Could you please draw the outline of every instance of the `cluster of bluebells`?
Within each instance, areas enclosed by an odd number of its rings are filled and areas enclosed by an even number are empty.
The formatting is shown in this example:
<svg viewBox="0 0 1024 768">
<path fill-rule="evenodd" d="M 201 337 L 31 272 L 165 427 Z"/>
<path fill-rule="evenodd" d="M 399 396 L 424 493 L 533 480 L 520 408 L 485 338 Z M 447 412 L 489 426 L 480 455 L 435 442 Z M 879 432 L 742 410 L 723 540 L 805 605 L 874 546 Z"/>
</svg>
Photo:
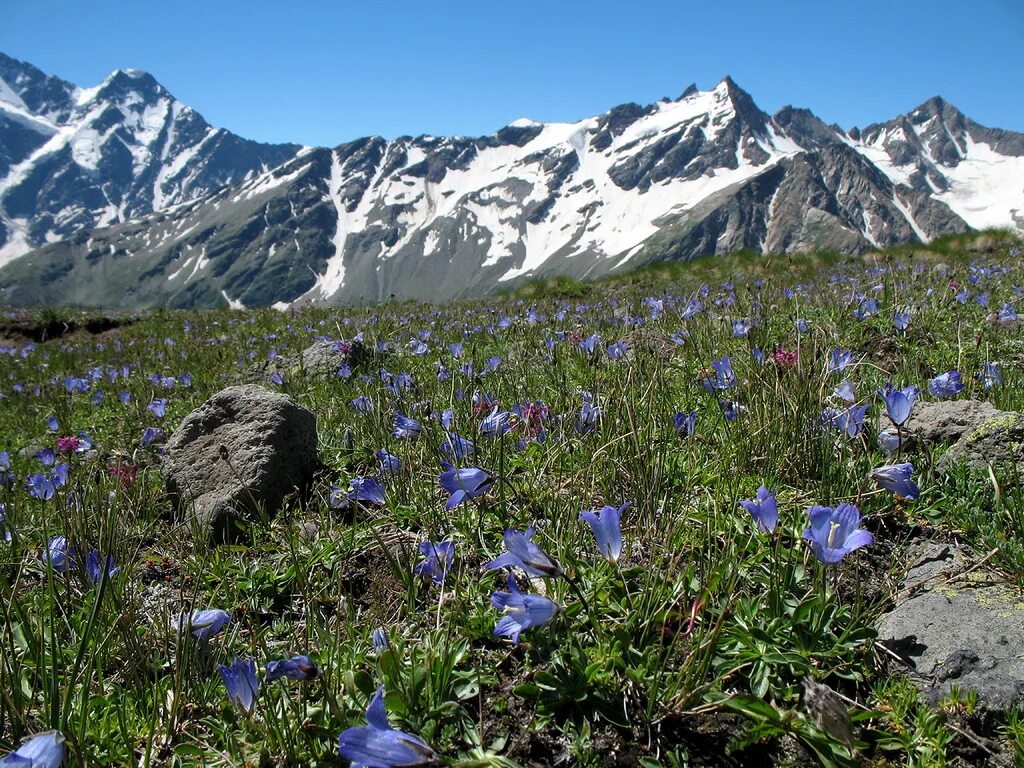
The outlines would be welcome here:
<svg viewBox="0 0 1024 768">
<path fill-rule="evenodd" d="M 256 661 L 251 657 L 237 657 L 229 664 L 219 664 L 217 669 L 230 701 L 239 714 L 249 717 L 253 716 L 259 696 L 264 685 L 281 678 L 297 681 L 314 680 L 320 673 L 319 667 L 307 655 L 297 655 L 289 658 L 272 660 L 266 663 L 263 678 L 259 677 Z M 225 610 L 213 608 L 183 613 L 173 619 L 171 625 L 179 631 L 187 633 L 201 643 L 207 644 L 230 623 L 231 617 Z"/>
<path fill-rule="evenodd" d="M 814 554 L 823 564 L 834 564 L 840 562 L 845 556 L 856 550 L 869 545 L 873 542 L 872 534 L 860 527 L 861 515 L 857 507 L 848 503 L 841 503 L 834 507 L 814 505 L 806 511 L 808 523 L 801 536 L 808 542 Z M 762 485 L 753 499 L 738 501 L 739 505 L 748 512 L 760 532 L 768 534 L 773 533 L 779 521 L 778 503 L 774 494 Z M 899 485 L 897 480 L 896 492 L 904 491 L 901 495 L 911 498 L 916 498 L 917 489 L 914 485 L 911 496 L 911 487 Z M 886 477 L 889 467 L 882 467 L 879 476 L 872 472 L 872 477 Z M 908 473 L 913 471 L 909 464 L 904 466 L 909 468 Z M 908 482 L 908 478 L 904 478 L 903 482 Z"/>
<path fill-rule="evenodd" d="M 69 542 L 66 536 L 59 534 L 51 537 L 41 555 L 42 562 L 52 568 L 54 572 L 66 575 L 81 568 L 84 572 L 89 585 L 98 586 L 104 579 L 116 576 L 121 570 L 112 555 L 105 555 L 96 549 L 91 549 L 86 555 L 84 563 L 80 563 L 75 549 Z"/>
</svg>

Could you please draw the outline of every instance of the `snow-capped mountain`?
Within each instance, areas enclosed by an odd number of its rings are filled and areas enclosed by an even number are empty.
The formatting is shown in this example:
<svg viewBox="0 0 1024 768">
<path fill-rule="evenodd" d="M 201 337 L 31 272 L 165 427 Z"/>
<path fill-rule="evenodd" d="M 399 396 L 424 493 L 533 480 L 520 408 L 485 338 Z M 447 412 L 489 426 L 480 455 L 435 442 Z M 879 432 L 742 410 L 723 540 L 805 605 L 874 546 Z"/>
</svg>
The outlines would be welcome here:
<svg viewBox="0 0 1024 768">
<path fill-rule="evenodd" d="M 102 306 L 294 306 L 309 303 L 369 302 L 397 298 L 438 299 L 489 292 L 531 277 L 558 274 L 589 278 L 655 261 L 748 249 L 776 253 L 822 248 L 852 252 L 988 226 L 1024 226 L 1024 135 L 981 127 L 938 98 L 888 123 L 848 132 L 823 123 L 809 111 L 787 107 L 770 117 L 728 77 L 707 92 L 691 86 L 679 98 L 648 105 L 627 104 L 575 123 L 539 123 L 523 118 L 486 137 L 365 138 L 333 148 L 253 147 L 286 154 L 280 163 L 262 173 L 236 171 L 242 179 L 204 195 L 199 185 L 156 183 L 158 179 L 184 179 L 175 160 L 160 161 L 161 149 L 150 151 L 147 180 L 122 185 L 121 204 L 129 214 L 136 194 L 153 213 L 105 227 L 86 229 L 23 256 L 0 271 L 0 303 L 58 302 Z M 142 82 L 154 93 L 167 93 L 148 76 L 116 74 L 111 79 Z M 10 218 L 10 192 L 0 186 L 0 205 Z M 75 92 L 68 114 L 81 114 L 82 91 Z M 69 120 L 49 105 L 48 121 Z M 30 219 L 29 231 L 48 230 L 35 224 L 50 212 Z M 30 117 L 40 113 L 18 92 Z M 106 183 L 99 171 L 90 177 L 100 188 Z"/>
<path fill-rule="evenodd" d="M 84 89 L 45 74 L 32 66 L 0 54 L 0 266 L 45 243 L 57 241 L 82 230 L 121 222 L 195 198 L 276 166 L 296 155 L 300 147 L 293 145 L 272 146 L 244 140 L 224 130 L 211 128 L 195 111 L 173 98 L 151 75 L 134 70 L 118 70 L 96 87 Z"/>
</svg>

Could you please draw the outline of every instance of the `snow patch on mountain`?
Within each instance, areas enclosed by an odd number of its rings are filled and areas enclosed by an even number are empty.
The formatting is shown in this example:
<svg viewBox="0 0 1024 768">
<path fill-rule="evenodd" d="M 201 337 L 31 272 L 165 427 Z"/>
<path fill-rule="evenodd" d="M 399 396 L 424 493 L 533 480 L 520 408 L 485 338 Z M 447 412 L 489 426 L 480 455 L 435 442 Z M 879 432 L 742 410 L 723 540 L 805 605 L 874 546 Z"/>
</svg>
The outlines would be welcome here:
<svg viewBox="0 0 1024 768">
<path fill-rule="evenodd" d="M 22 99 L 8 84 L 3 78 L 0 78 L 0 102 L 11 106 L 23 113 L 29 113 L 30 111 Z"/>
<path fill-rule="evenodd" d="M 943 174 L 949 183 L 947 191 L 934 194 L 935 198 L 943 202 L 975 229 L 1013 226 L 1014 222 L 1024 215 L 1024 156 L 1010 156 L 996 153 L 989 144 L 977 142 L 967 133 L 964 138 L 967 148 L 961 161 L 954 168 L 943 168 Z"/>
</svg>

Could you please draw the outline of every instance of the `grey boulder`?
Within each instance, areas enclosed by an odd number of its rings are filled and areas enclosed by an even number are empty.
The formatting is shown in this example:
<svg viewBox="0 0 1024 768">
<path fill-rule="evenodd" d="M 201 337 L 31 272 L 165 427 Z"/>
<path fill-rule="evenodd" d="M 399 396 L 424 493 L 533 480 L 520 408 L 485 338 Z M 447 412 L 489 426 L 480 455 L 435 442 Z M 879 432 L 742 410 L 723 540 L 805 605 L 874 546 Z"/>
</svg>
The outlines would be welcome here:
<svg viewBox="0 0 1024 768">
<path fill-rule="evenodd" d="M 912 410 L 910 417 L 901 429 L 904 435 L 928 445 L 953 443 L 985 421 L 1004 413 L 986 401 L 972 400 L 947 400 L 934 402 L 916 402 Z M 895 428 L 888 416 L 882 416 L 882 427 Z"/>
<path fill-rule="evenodd" d="M 940 470 L 946 471 L 955 464 L 965 462 L 972 469 L 983 470 L 990 466 L 997 468 L 1010 468 L 1018 476 L 1024 469 L 1024 415 L 1018 413 L 997 411 L 995 416 L 983 421 L 961 437 L 941 458 L 939 464 Z"/>
<path fill-rule="evenodd" d="M 275 373 L 281 374 L 287 381 L 302 376 L 314 378 L 336 378 L 340 370 L 345 365 L 354 370 L 367 365 L 375 358 L 376 353 L 360 341 L 349 342 L 321 340 L 315 342 L 298 354 L 280 357 L 257 364 L 249 371 L 248 378 L 268 379 Z"/>
<path fill-rule="evenodd" d="M 360 342 L 348 342 L 318 341 L 305 349 L 299 357 L 298 366 L 302 372 L 308 375 L 319 375 L 336 376 L 341 366 L 346 365 L 355 368 L 367 362 L 372 356 L 370 350 Z"/>
<path fill-rule="evenodd" d="M 879 640 L 907 663 L 913 672 L 912 678 L 929 702 L 935 704 L 955 686 L 963 693 L 975 692 L 981 707 L 991 711 L 1004 711 L 1024 705 L 1024 660 L 1020 655 L 1020 641 L 1024 631 L 1024 597 L 1016 587 L 1001 580 L 993 573 L 978 569 L 970 572 L 970 561 L 962 550 L 952 546 L 931 543 L 919 550 L 915 564 L 907 575 L 894 609 L 880 619 L 877 628 Z"/>
<path fill-rule="evenodd" d="M 279 510 L 288 495 L 307 486 L 318 468 L 316 417 L 285 394 L 273 392 L 256 385 L 231 386 L 217 393 L 186 417 L 170 437 L 163 458 L 166 488 L 179 517 L 191 518 L 199 531 L 216 543 L 235 538 L 235 522 L 261 510 L 270 515 Z"/>
</svg>

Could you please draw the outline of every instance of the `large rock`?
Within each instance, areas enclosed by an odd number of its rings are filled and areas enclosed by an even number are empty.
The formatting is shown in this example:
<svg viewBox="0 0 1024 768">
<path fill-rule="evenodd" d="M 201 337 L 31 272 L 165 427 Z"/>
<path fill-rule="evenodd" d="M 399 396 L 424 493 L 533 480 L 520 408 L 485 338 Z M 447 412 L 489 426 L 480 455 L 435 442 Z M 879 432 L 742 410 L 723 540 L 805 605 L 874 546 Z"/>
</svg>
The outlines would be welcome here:
<svg viewBox="0 0 1024 768">
<path fill-rule="evenodd" d="M 217 393 L 186 417 L 170 437 L 163 458 L 163 467 L 168 491 L 180 515 L 193 516 L 200 530 L 207 532 L 212 540 L 219 542 L 233 538 L 235 521 L 260 508 L 268 513 L 277 512 L 288 494 L 307 485 L 318 468 L 316 419 L 314 415 L 287 396 L 255 385 L 229 387 Z"/>
<path fill-rule="evenodd" d="M 997 415 L 985 420 L 966 433 L 940 458 L 939 469 L 945 472 L 956 463 L 965 462 L 973 469 L 985 469 L 990 465 L 995 468 L 1012 468 L 1017 476 L 1024 470 L 1024 415 L 1013 412 L 1001 412 L 997 411 Z"/>
<path fill-rule="evenodd" d="M 954 442 L 987 420 L 1004 414 L 987 401 L 969 400 L 947 400 L 934 402 L 915 402 L 910 417 L 903 427 L 903 433 L 928 445 L 939 443 L 946 444 Z M 887 416 L 882 415 L 883 428 L 894 426 Z"/>
<path fill-rule="evenodd" d="M 912 678 L 930 702 L 935 703 L 956 685 L 962 693 L 977 692 L 980 707 L 990 710 L 1003 711 L 1024 705 L 1024 660 L 1020 655 L 1020 643 L 1024 633 L 1024 595 L 1014 585 L 1006 583 L 993 573 L 981 570 L 969 571 L 970 562 L 965 553 L 952 545 L 930 544 L 919 549 L 915 564 L 908 573 L 894 609 L 879 620 L 878 639 L 908 663 L 915 673 Z"/>
</svg>

